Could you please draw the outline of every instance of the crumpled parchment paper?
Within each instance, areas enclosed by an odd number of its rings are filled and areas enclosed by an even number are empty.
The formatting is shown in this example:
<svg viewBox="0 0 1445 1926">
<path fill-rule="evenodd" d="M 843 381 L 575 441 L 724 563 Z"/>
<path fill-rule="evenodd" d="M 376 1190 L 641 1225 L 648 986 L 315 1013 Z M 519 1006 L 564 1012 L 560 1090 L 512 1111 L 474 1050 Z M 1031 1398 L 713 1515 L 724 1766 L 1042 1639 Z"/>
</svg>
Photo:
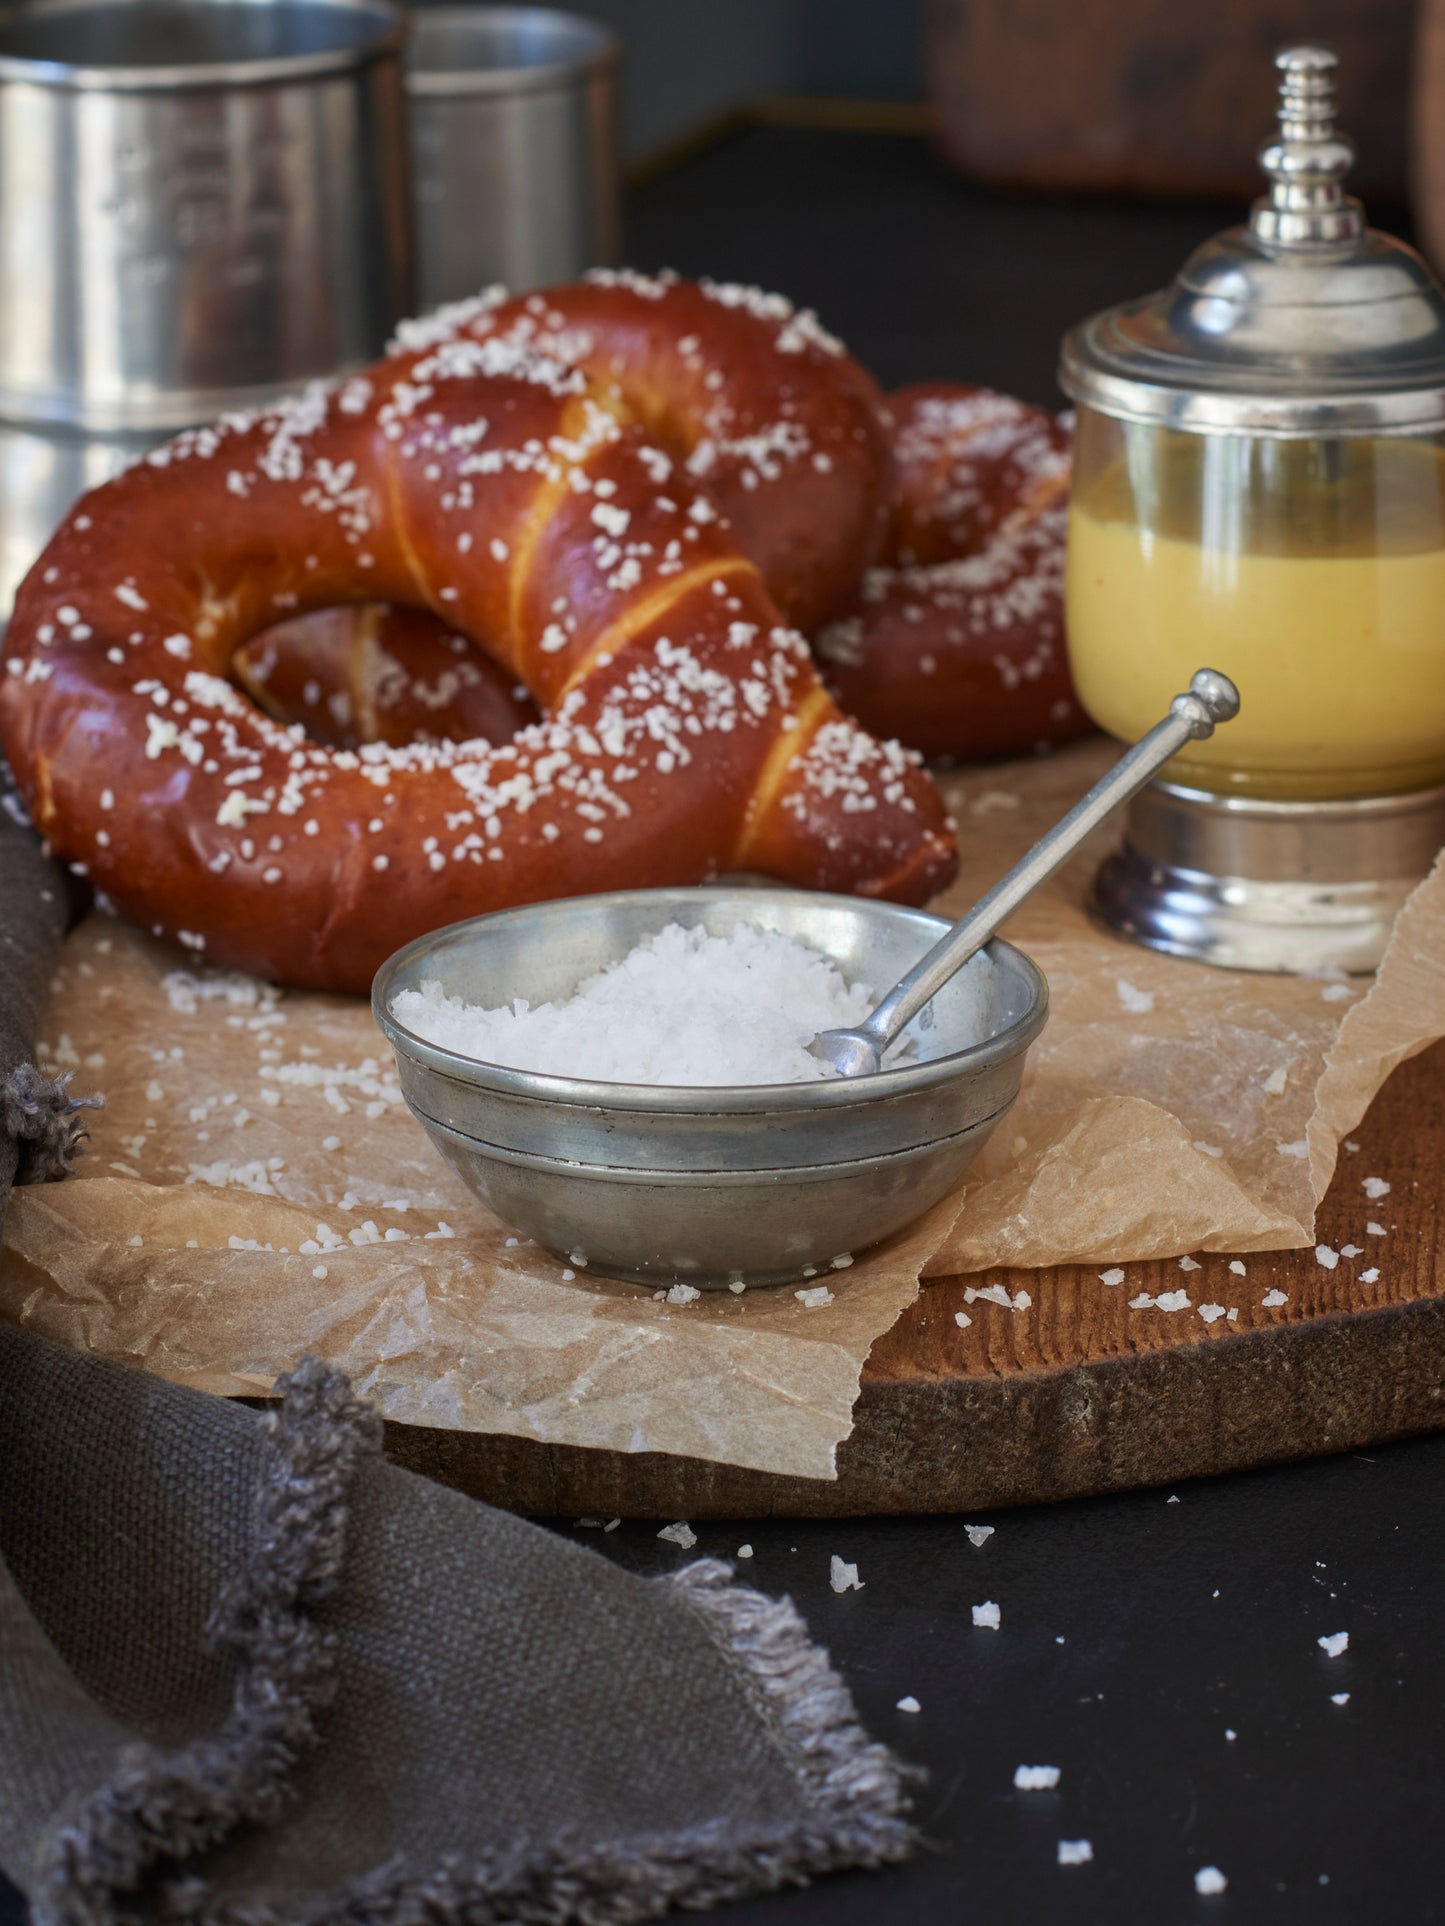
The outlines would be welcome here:
<svg viewBox="0 0 1445 1926">
<path fill-rule="evenodd" d="M 828 1275 L 831 1303 L 805 1304 L 789 1289 L 673 1302 L 566 1267 L 489 1216 L 437 1155 L 402 1103 L 389 1054 L 364 1005 L 192 970 L 186 958 L 98 914 L 70 937 L 58 977 L 44 1062 L 107 1094 L 88 1155 L 70 1180 L 14 1193 L 0 1263 L 0 1315 L 212 1391 L 260 1392 L 308 1350 L 338 1361 L 390 1419 L 626 1451 L 665 1451 L 799 1476 L 831 1478 L 870 1346 L 915 1296 L 921 1273 L 1306 1245 L 1337 1148 L 1393 1065 L 1445 1034 L 1445 873 L 1438 869 L 1407 904 L 1377 980 L 1232 976 L 1125 946 L 1091 929 L 1081 899 L 1107 833 L 1009 926 L 1050 977 L 1054 1014 L 1031 1058 L 1023 1093 L 961 1190 L 900 1237 Z M 945 778 L 959 823 L 964 872 L 939 909 L 958 913 L 1080 795 L 1114 753 L 1095 742 L 1049 758 Z"/>
</svg>

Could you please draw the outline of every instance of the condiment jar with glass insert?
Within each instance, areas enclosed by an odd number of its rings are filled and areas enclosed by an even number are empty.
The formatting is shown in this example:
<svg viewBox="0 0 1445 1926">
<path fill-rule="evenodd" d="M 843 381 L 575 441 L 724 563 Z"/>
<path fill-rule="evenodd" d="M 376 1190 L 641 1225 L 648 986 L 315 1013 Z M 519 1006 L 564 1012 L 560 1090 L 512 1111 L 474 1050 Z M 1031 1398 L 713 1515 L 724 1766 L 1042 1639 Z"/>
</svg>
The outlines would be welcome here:
<svg viewBox="0 0 1445 1926">
<path fill-rule="evenodd" d="M 1200 247 L 1168 289 L 1090 317 L 1064 338 L 1060 381 L 1079 409 L 1065 589 L 1070 661 L 1083 706 L 1106 731 L 1132 740 L 1190 669 L 1205 661 L 1238 684 L 1240 718 L 1211 741 L 1193 744 L 1133 803 L 1125 844 L 1096 878 L 1093 907 L 1105 925 L 1143 944 L 1228 967 L 1280 971 L 1375 968 L 1398 908 L 1445 841 L 1445 294 L 1417 253 L 1372 228 L 1342 186 L 1354 149 L 1334 128 L 1333 52 L 1304 45 L 1282 51 L 1279 130 L 1259 155 L 1271 187 L 1242 226 Z"/>
</svg>

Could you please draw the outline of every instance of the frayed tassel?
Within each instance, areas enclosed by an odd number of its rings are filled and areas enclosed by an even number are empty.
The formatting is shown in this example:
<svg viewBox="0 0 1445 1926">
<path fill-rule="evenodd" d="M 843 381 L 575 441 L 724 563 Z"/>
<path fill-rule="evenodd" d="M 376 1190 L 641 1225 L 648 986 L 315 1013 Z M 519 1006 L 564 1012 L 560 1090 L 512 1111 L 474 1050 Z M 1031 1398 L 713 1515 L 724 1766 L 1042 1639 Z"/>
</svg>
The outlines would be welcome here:
<svg viewBox="0 0 1445 1926">
<path fill-rule="evenodd" d="M 64 1177 L 90 1133 L 82 1127 L 78 1112 L 104 1108 L 104 1096 L 77 1098 L 69 1094 L 70 1073 L 49 1080 L 31 1063 L 21 1063 L 0 1082 L 0 1131 L 15 1140 L 19 1151 L 15 1183 L 50 1182 Z"/>
</svg>

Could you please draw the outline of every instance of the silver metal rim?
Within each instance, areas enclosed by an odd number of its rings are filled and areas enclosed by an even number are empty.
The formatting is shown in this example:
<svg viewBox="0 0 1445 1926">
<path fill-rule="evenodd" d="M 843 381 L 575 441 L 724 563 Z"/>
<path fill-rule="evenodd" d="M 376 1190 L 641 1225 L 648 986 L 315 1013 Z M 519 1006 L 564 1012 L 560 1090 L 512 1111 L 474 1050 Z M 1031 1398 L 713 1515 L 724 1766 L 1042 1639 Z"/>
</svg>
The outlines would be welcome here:
<svg viewBox="0 0 1445 1926">
<path fill-rule="evenodd" d="M 611 70 L 619 58 L 620 46 L 617 37 L 598 21 L 574 14 L 542 8 L 442 7 L 414 7 L 411 11 L 411 45 L 415 49 L 417 29 L 430 17 L 460 19 L 482 15 L 500 25 L 538 20 L 560 24 L 592 42 L 592 51 L 564 59 L 525 65 L 474 67 L 458 71 L 422 69 L 408 61 L 406 81 L 409 94 L 424 98 L 450 98 L 485 95 L 512 95 L 559 90 Z"/>
<path fill-rule="evenodd" d="M 33 59 L 0 51 L 0 83 L 14 82 L 63 91 L 116 93 L 185 91 L 259 86 L 308 80 L 355 71 L 380 58 L 402 55 L 406 39 L 406 20 L 391 0 L 307 0 L 310 5 L 375 19 L 377 32 L 364 45 L 260 60 L 136 67 L 77 65 L 63 61 Z M 0 26 L 6 17 L 63 15 L 83 8 L 126 4 L 126 0 L 27 0 L 23 6 L 0 6 Z M 266 5 L 269 0 L 237 0 L 238 4 Z"/>
<path fill-rule="evenodd" d="M 1112 417 L 1145 426 L 1161 426 L 1194 433 L 1245 434 L 1283 440 L 1366 434 L 1382 436 L 1420 434 L 1445 430 L 1445 388 L 1437 386 L 1358 394 L 1269 396 L 1194 389 L 1118 375 L 1085 359 L 1076 330 L 1064 339 L 1058 373 L 1059 384 L 1071 400 Z"/>
<path fill-rule="evenodd" d="M 884 1070 L 864 1078 L 774 1085 L 657 1086 L 554 1077 L 487 1063 L 451 1052 L 410 1032 L 389 1013 L 392 985 L 414 956 L 446 932 L 438 930 L 419 937 L 386 960 L 374 979 L 371 1000 L 375 1021 L 394 1048 L 433 1071 L 476 1087 L 549 1104 L 667 1115 L 692 1114 L 774 1114 L 851 1107 L 907 1096 L 953 1080 L 963 1071 L 979 1072 L 1023 1052 L 1038 1035 L 1047 1020 L 1049 991 L 1042 971 L 1024 952 L 996 937 L 984 947 L 993 956 L 1007 956 L 1029 986 L 1030 1002 L 1023 1016 L 988 1041 L 917 1064 Z M 586 899 L 601 910 L 611 903 L 652 898 L 661 903 L 752 896 L 750 889 L 715 885 L 701 890 L 667 889 L 613 892 Z M 539 906 L 532 905 L 446 925 L 448 932 L 527 914 Z M 952 926 L 924 911 L 900 909 L 896 913 L 914 920 L 936 939 Z M 816 891 L 817 901 L 856 907 L 856 898 Z"/>
<path fill-rule="evenodd" d="M 994 1127 L 1012 1103 L 943 1138 L 925 1137 L 894 1150 L 825 1164 L 749 1166 L 703 1166 L 675 1169 L 583 1162 L 521 1151 L 469 1135 L 428 1115 L 409 1102 L 409 1106 L 421 1124 L 469 1152 L 513 1166 L 560 1176 L 636 1186 L 639 1182 L 658 1187 L 718 1188 L 751 1187 L 772 1182 L 843 1180 L 851 1173 L 864 1173 L 914 1160 Z"/>
<path fill-rule="evenodd" d="M 1268 799 L 1221 793 L 1157 780 L 1151 787 L 1182 804 L 1243 817 L 1265 818 L 1278 822 L 1313 823 L 1381 819 L 1445 809 L 1445 785 L 1358 798 L 1308 799 Z"/>
</svg>

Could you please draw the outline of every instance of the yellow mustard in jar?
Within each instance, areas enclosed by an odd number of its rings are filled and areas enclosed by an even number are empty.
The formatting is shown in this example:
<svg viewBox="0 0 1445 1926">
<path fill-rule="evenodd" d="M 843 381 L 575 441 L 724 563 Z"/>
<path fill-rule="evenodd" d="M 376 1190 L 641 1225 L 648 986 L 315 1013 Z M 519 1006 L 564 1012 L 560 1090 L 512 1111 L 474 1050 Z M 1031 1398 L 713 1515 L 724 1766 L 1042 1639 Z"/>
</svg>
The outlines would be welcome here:
<svg viewBox="0 0 1445 1926">
<path fill-rule="evenodd" d="M 1166 772 L 1171 780 L 1217 792 L 1269 798 L 1329 798 L 1398 792 L 1445 780 L 1445 452 L 1438 438 L 1402 436 L 1320 439 L 1274 439 L 1199 433 L 1119 421 L 1081 408 L 1068 541 L 1066 592 L 1070 663 L 1083 707 L 1104 729 L 1124 740 L 1136 739 L 1202 663 L 1234 679 L 1244 697 L 1241 716 L 1215 738 L 1191 746 Z"/>
</svg>

